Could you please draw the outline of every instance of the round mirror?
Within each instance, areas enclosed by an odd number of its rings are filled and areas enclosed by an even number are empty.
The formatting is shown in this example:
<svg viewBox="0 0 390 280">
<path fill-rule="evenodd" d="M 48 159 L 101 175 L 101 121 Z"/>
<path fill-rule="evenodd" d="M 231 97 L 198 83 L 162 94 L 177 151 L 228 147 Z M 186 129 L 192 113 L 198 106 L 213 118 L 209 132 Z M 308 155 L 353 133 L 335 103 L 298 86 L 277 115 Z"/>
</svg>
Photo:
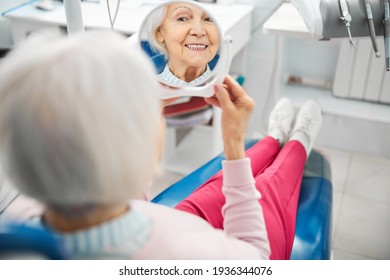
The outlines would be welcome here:
<svg viewBox="0 0 390 280">
<path fill-rule="evenodd" d="M 156 77 L 164 89 L 161 97 L 164 99 L 185 96 L 199 96 L 208 97 L 213 95 L 213 84 L 221 82 L 226 75 L 230 64 L 230 58 L 227 44 L 231 41 L 225 39 L 215 18 L 207 11 L 206 6 L 193 1 L 166 1 L 151 10 L 142 23 L 137 38 L 140 46 L 150 58 L 155 66 L 157 73 Z"/>
</svg>

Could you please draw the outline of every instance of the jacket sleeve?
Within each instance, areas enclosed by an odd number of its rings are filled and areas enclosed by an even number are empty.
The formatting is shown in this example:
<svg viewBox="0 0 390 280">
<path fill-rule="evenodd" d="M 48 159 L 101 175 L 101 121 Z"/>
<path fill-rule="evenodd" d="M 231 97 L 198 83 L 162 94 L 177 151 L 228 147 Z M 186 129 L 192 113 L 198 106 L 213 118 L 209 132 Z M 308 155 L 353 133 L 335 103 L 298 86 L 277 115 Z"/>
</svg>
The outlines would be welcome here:
<svg viewBox="0 0 390 280">
<path fill-rule="evenodd" d="M 235 160 L 226 160 L 222 162 L 223 170 L 223 186 L 222 190 L 225 196 L 226 201 L 222 209 L 222 213 L 224 217 L 224 227 L 226 234 L 230 236 L 246 242 L 257 248 L 258 252 L 262 259 L 269 259 L 270 253 L 270 247 L 264 219 L 263 211 L 259 201 L 261 195 L 256 188 L 254 178 L 252 172 L 250 158 Z"/>
</svg>

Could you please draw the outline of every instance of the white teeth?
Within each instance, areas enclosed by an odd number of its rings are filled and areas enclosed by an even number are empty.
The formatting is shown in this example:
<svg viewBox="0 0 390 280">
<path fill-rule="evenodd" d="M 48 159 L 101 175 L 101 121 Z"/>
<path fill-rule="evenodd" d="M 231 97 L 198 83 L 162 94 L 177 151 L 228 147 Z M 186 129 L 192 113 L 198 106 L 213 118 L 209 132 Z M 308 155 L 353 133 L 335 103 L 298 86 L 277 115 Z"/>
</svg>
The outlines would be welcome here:
<svg viewBox="0 0 390 280">
<path fill-rule="evenodd" d="M 202 50 L 206 48 L 207 47 L 206 45 L 198 44 L 188 44 L 190 45 L 186 45 L 189 49 L 194 50 Z"/>
</svg>

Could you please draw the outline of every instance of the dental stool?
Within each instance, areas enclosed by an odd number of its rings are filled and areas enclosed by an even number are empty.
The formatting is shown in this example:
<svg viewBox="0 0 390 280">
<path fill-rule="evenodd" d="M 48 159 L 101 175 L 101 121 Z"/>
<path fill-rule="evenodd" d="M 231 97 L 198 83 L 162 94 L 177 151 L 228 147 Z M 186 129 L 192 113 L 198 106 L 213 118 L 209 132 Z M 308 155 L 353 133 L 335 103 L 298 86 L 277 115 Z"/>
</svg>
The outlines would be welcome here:
<svg viewBox="0 0 390 280">
<path fill-rule="evenodd" d="M 318 151 L 312 150 L 305 167 L 298 204 L 296 229 L 292 252 L 290 260 L 326 260 L 330 259 L 331 253 L 332 226 L 332 189 L 330 165 L 326 158 Z M 175 207 L 178 203 L 187 197 L 207 180 L 222 168 L 221 162 L 224 158 L 223 153 L 208 162 L 190 174 L 186 176 L 162 192 L 153 199 L 152 202 L 164 205 L 171 207 Z M 246 141 L 246 149 L 255 144 L 259 140 L 255 139 Z"/>
</svg>

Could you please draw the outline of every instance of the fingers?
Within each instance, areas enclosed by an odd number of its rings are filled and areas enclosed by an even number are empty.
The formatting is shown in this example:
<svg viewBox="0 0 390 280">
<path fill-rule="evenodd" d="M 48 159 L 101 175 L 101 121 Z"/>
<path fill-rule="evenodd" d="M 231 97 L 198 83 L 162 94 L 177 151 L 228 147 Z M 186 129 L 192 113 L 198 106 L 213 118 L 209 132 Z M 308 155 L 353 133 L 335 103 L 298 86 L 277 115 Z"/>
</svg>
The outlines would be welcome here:
<svg viewBox="0 0 390 280">
<path fill-rule="evenodd" d="M 221 104 L 219 99 L 218 96 L 221 95 L 221 92 L 227 92 L 224 94 L 228 95 L 226 87 L 223 85 L 214 85 L 214 94 L 212 97 L 204 98 L 205 102 L 211 105 L 216 106 L 221 108 Z"/>
<path fill-rule="evenodd" d="M 238 97 L 246 96 L 246 93 L 244 89 L 239 85 L 237 81 L 230 76 L 226 76 L 224 83 L 229 89 L 229 93 L 231 94 L 233 99 L 240 98 Z"/>
<path fill-rule="evenodd" d="M 228 108 L 233 106 L 233 104 L 229 93 L 227 89 L 220 85 L 215 85 L 214 88 L 215 92 L 215 96 L 217 99 L 222 109 Z"/>
<path fill-rule="evenodd" d="M 211 105 L 218 107 L 220 107 L 219 101 L 216 99 L 215 95 L 213 97 L 205 98 L 204 97 L 205 102 Z"/>
<path fill-rule="evenodd" d="M 226 76 L 225 81 L 224 79 L 224 84 L 220 85 L 214 85 L 214 92 L 215 92 L 214 96 L 204 99 L 208 104 L 222 108 L 226 108 L 226 106 L 233 106 L 236 100 L 243 97 L 248 97 L 244 89 L 230 76 Z"/>
</svg>

